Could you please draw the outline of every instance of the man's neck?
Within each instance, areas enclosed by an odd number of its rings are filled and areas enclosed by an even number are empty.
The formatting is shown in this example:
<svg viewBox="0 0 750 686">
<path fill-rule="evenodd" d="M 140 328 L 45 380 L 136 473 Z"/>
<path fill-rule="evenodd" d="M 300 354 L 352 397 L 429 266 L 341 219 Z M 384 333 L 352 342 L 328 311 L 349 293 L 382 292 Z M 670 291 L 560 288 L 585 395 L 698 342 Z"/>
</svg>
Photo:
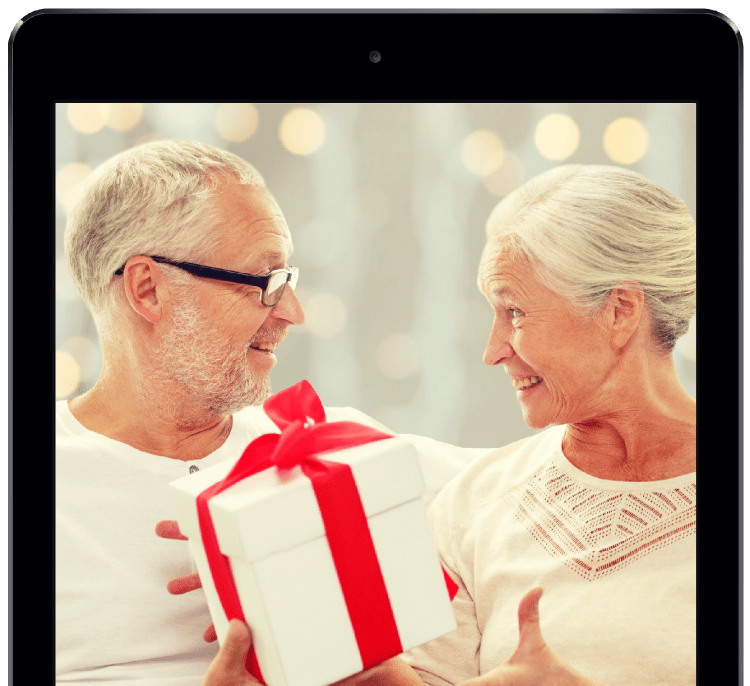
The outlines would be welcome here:
<svg viewBox="0 0 750 686">
<path fill-rule="evenodd" d="M 222 446 L 230 434 L 233 422 L 231 414 L 198 419 L 188 422 L 177 422 L 167 417 L 164 412 L 156 411 L 156 407 L 129 394 L 117 393 L 98 383 L 94 388 L 81 396 L 71 399 L 68 403 L 70 411 L 79 423 L 89 430 L 133 447 L 144 452 L 184 461 L 202 459 Z"/>
</svg>

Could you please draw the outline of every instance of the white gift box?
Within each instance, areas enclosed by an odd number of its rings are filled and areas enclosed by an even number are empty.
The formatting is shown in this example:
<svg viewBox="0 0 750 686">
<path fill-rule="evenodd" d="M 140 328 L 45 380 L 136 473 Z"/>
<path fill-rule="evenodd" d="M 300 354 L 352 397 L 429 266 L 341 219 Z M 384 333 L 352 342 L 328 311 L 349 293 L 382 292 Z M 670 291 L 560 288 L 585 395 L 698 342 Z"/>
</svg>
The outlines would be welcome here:
<svg viewBox="0 0 750 686">
<path fill-rule="evenodd" d="M 269 686 L 324 686 L 364 669 L 311 482 L 298 466 L 281 472 L 274 467 L 250 476 L 210 499 L 209 508 L 221 552 L 228 557 L 245 618 L 252 631 L 253 643 L 263 678 Z M 425 488 L 415 449 L 407 440 L 392 438 L 319 455 L 322 459 L 350 465 L 367 520 L 404 652 L 457 628 L 422 499 Z M 215 588 L 201 540 L 196 503 L 197 495 L 228 475 L 235 462 L 231 460 L 172 482 L 171 489 L 180 529 L 189 539 L 220 643 L 226 634 L 228 623 Z"/>
</svg>

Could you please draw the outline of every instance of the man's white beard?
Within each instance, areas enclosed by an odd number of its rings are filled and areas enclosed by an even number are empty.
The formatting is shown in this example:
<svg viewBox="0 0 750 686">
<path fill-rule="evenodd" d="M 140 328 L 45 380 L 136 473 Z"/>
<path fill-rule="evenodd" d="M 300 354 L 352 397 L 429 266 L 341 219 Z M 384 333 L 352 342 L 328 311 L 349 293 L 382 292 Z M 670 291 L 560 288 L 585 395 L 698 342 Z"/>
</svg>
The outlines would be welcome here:
<svg viewBox="0 0 750 686">
<path fill-rule="evenodd" d="M 149 404 L 156 404 L 155 410 L 164 419 L 183 427 L 199 425 L 215 417 L 236 412 L 247 406 L 261 404 L 270 395 L 270 380 L 267 374 L 255 374 L 248 359 L 248 349 L 255 337 L 242 348 L 233 345 L 212 328 L 211 322 L 200 313 L 193 296 L 185 289 L 179 296 L 172 314 L 172 326 L 152 356 L 151 363 L 143 376 L 142 387 L 144 398 Z M 263 327 L 263 334 L 257 338 L 278 339 L 283 336 L 283 328 Z"/>
</svg>

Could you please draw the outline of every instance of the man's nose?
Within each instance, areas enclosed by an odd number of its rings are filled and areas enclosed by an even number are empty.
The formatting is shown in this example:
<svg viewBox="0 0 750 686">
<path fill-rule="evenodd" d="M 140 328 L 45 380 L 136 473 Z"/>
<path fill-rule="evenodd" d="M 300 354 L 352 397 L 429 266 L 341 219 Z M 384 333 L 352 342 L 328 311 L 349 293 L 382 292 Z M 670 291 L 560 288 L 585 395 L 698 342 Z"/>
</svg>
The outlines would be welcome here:
<svg viewBox="0 0 750 686">
<path fill-rule="evenodd" d="M 301 325 L 306 320 L 302 306 L 293 289 L 288 284 L 284 289 L 280 299 L 272 309 L 272 316 L 288 321 L 292 324 Z"/>
</svg>

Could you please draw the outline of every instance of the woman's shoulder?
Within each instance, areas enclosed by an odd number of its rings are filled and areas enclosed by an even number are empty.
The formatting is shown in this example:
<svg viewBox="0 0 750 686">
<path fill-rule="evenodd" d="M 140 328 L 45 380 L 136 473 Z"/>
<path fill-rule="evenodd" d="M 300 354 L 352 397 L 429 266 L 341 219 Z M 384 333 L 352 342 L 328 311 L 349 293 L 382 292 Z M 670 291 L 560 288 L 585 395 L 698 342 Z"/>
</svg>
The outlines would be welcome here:
<svg viewBox="0 0 750 686">
<path fill-rule="evenodd" d="M 456 524 L 461 519 L 471 519 L 474 513 L 485 506 L 488 501 L 499 501 L 506 493 L 527 480 L 544 464 L 555 457 L 560 452 L 565 429 L 564 425 L 550 427 L 492 451 L 474 461 L 447 484 L 431 504 L 431 512 L 439 511 L 444 516 L 450 517 Z"/>
</svg>

